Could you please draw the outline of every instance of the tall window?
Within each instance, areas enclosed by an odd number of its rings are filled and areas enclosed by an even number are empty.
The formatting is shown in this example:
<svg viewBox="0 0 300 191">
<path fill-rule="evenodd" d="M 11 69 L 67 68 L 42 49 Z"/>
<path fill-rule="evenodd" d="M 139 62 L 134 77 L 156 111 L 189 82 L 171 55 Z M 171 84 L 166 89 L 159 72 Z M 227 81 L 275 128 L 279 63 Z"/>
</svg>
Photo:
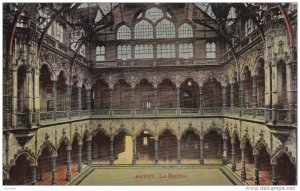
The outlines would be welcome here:
<svg viewBox="0 0 300 191">
<path fill-rule="evenodd" d="M 188 59 L 193 58 L 193 44 L 191 43 L 187 44 L 187 43 L 183 44 L 180 44 L 179 47 L 179 58 Z"/>
<path fill-rule="evenodd" d="M 185 23 L 184 24 L 180 26 L 179 31 L 179 38 L 189 38 L 193 37 L 193 30 L 191 26 L 189 24 Z"/>
<path fill-rule="evenodd" d="M 165 19 L 158 23 L 158 24 L 156 28 L 156 37 L 159 38 L 175 38 L 175 27 L 173 23 L 168 20 Z"/>
<path fill-rule="evenodd" d="M 152 8 L 146 11 L 145 16 L 145 17 L 149 19 L 154 23 L 158 20 L 163 17 L 163 14 L 161 10 L 157 8 L 153 7 L 155 8 Z"/>
<path fill-rule="evenodd" d="M 251 19 L 247 19 L 245 22 L 245 36 L 246 36 L 252 32 L 252 24 Z"/>
<path fill-rule="evenodd" d="M 125 26 L 127 25 L 123 25 L 118 29 L 117 34 L 117 39 L 131 39 L 131 33 L 129 27 Z"/>
<path fill-rule="evenodd" d="M 135 48 L 135 58 L 138 59 L 149 58 L 153 58 L 153 47 L 150 43 L 150 45 L 145 44 L 147 45 L 136 45 Z"/>
<path fill-rule="evenodd" d="M 131 59 L 131 46 L 129 45 L 125 46 L 127 45 L 119 45 L 118 48 L 118 59 L 127 60 L 127 59 Z"/>
<path fill-rule="evenodd" d="M 96 51 L 96 61 L 101 62 L 101 61 L 105 61 L 105 46 L 97 46 Z"/>
<path fill-rule="evenodd" d="M 216 46 L 214 42 L 210 43 L 206 43 L 206 58 L 216 58 Z"/>
<path fill-rule="evenodd" d="M 160 45 L 161 44 L 157 45 L 157 58 L 174 58 L 176 57 L 176 53 L 175 44 L 164 44 Z"/>
<path fill-rule="evenodd" d="M 153 38 L 153 29 L 152 25 L 148 22 L 144 20 L 141 21 L 135 25 L 134 30 L 134 38 L 137 39 L 149 39 Z"/>
<path fill-rule="evenodd" d="M 56 26 L 56 38 L 59 42 L 63 43 L 63 26 L 61 24 L 57 23 Z"/>
</svg>

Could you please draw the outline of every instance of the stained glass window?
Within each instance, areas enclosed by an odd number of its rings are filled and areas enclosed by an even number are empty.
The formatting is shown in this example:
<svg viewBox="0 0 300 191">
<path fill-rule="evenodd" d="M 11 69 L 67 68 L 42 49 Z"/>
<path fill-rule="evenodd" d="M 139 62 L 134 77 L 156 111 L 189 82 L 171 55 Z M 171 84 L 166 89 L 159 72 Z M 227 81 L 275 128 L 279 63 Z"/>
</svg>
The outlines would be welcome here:
<svg viewBox="0 0 300 191">
<path fill-rule="evenodd" d="M 124 25 L 120 27 L 117 32 L 117 39 L 131 39 L 131 33 L 129 27 L 128 27 L 125 25 Z"/>
<path fill-rule="evenodd" d="M 135 48 L 135 58 L 138 59 L 149 58 L 153 58 L 153 47 L 150 43 L 150 45 L 146 44 L 142 45 L 136 45 Z"/>
<path fill-rule="evenodd" d="M 118 59 L 124 60 L 131 59 L 131 46 L 129 45 L 125 46 L 127 45 L 119 45 L 118 48 Z"/>
<path fill-rule="evenodd" d="M 180 44 L 179 47 L 179 58 L 188 59 L 193 58 L 193 44 L 191 43 L 188 44 L 186 43 L 182 44 Z"/>
<path fill-rule="evenodd" d="M 96 51 L 96 61 L 101 62 L 101 61 L 105 61 L 105 46 L 97 46 Z"/>
<path fill-rule="evenodd" d="M 160 44 L 158 45 L 157 46 L 157 58 L 174 58 L 176 57 L 176 53 L 175 44 Z"/>
<path fill-rule="evenodd" d="M 216 58 L 216 46 L 214 42 L 210 43 L 208 43 L 210 42 L 206 43 L 206 58 Z"/>
<path fill-rule="evenodd" d="M 158 23 L 158 24 L 156 28 L 156 37 L 159 38 L 175 38 L 175 27 L 173 23 L 168 20 L 165 19 Z"/>
<path fill-rule="evenodd" d="M 161 10 L 157 8 L 153 7 L 155 8 L 152 8 L 146 11 L 145 16 L 145 17 L 149 19 L 154 23 L 156 23 L 159 19 L 163 17 L 163 14 Z"/>
<path fill-rule="evenodd" d="M 185 23 L 184 24 L 180 26 L 179 31 L 179 38 L 188 38 L 193 37 L 193 30 L 191 26 L 189 24 Z"/>
<path fill-rule="evenodd" d="M 153 38 L 153 29 L 152 25 L 148 22 L 144 20 L 143 20 L 139 22 L 135 25 L 134 30 L 134 38 L 137 39 L 149 39 Z"/>
</svg>

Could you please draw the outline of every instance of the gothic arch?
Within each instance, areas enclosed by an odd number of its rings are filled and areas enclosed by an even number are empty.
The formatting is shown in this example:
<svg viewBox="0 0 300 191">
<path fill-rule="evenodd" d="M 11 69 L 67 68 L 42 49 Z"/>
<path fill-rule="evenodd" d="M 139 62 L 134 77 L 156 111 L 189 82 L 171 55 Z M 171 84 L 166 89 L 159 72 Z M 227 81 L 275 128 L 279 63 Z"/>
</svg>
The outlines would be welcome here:
<svg viewBox="0 0 300 191">
<path fill-rule="evenodd" d="M 48 62 L 44 62 L 40 65 L 39 70 L 41 70 L 41 68 L 45 65 L 50 73 L 51 74 L 50 78 L 52 81 L 56 81 L 57 80 L 57 76 L 56 76 L 54 71 L 53 70 L 51 66 Z"/>
<path fill-rule="evenodd" d="M 70 140 L 69 139 L 69 138 L 64 135 L 60 138 L 60 139 L 57 146 L 56 150 L 58 150 L 60 146 L 63 142 L 67 145 L 70 146 L 71 144 Z"/>
<path fill-rule="evenodd" d="M 65 78 L 65 82 L 68 86 L 69 82 L 69 78 L 68 74 L 64 68 L 61 68 L 58 72 L 57 70 L 56 76 L 56 80 L 62 71 L 63 77 Z"/>
<path fill-rule="evenodd" d="M 54 155 L 56 152 L 55 146 L 54 145 L 51 141 L 47 140 L 41 145 L 36 158 L 38 158 L 42 153 L 45 148 L 48 149 L 49 153 L 51 153 L 51 155 Z"/>
<path fill-rule="evenodd" d="M 272 156 L 271 154 L 271 163 L 273 164 L 277 164 L 278 160 L 278 157 L 283 153 L 285 153 L 289 158 L 292 164 L 296 165 L 296 161 L 295 157 L 293 157 L 291 152 L 289 152 L 287 147 L 280 147 L 278 148 L 277 149 L 277 150 L 273 152 Z"/>
<path fill-rule="evenodd" d="M 96 133 L 103 133 L 105 135 L 110 137 L 110 133 L 108 133 L 106 129 L 102 128 L 100 125 L 94 129 L 91 133 L 92 137 L 96 135 L 98 134 Z"/>
<path fill-rule="evenodd" d="M 192 131 L 193 132 L 200 137 L 201 136 L 201 132 L 196 128 L 191 126 L 184 128 L 182 132 L 180 133 L 180 137 L 181 139 L 183 135 L 189 131 Z"/>
<path fill-rule="evenodd" d="M 258 155 L 260 151 L 261 148 L 264 147 L 265 147 L 269 155 L 271 156 L 271 152 L 270 148 L 269 148 L 267 143 L 261 138 L 254 144 L 253 151 L 253 155 Z"/>
<path fill-rule="evenodd" d="M 31 152 L 32 151 L 28 149 L 24 149 L 22 150 L 18 150 L 17 154 L 15 154 L 13 159 L 11 159 L 10 163 L 7 168 L 7 172 L 9 172 L 12 166 L 13 167 L 15 165 L 17 160 L 20 156 L 25 155 L 27 160 L 31 163 L 29 164 L 36 164 L 36 160 L 37 162 L 35 155 Z"/>
<path fill-rule="evenodd" d="M 128 128 L 127 128 L 120 125 L 120 127 L 116 128 L 113 134 L 113 136 L 115 136 L 122 132 L 123 132 L 127 135 L 132 136 L 130 137 L 134 137 L 133 131 L 132 133 Z"/>
<path fill-rule="evenodd" d="M 209 128 L 205 129 L 203 133 L 203 137 L 208 134 L 212 131 L 215 131 L 217 134 L 222 136 L 223 138 L 222 129 L 214 126 L 210 126 Z"/>
<path fill-rule="evenodd" d="M 148 131 L 150 135 L 151 134 L 153 136 L 157 135 L 150 129 L 151 128 L 145 127 L 143 128 L 142 128 L 136 131 L 135 136 L 135 137 L 139 135 L 144 131 Z"/>
<path fill-rule="evenodd" d="M 246 133 L 242 138 L 240 142 L 241 143 L 241 147 L 244 146 L 245 146 L 247 139 L 248 141 L 253 148 L 253 145 L 250 137 L 248 133 Z"/>
</svg>

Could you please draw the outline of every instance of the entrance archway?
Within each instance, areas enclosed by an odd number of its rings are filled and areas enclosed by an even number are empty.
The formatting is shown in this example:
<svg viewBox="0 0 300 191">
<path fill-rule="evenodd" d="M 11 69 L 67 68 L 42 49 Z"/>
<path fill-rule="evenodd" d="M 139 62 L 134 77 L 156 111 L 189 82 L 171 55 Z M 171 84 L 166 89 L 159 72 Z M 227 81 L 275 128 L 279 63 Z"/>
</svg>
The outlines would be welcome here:
<svg viewBox="0 0 300 191">
<path fill-rule="evenodd" d="M 200 139 L 198 134 L 191 130 L 187 130 L 182 136 L 181 139 L 181 156 L 182 164 L 199 164 L 200 152 Z"/>
<path fill-rule="evenodd" d="M 223 147 L 223 140 L 221 135 L 215 130 L 210 130 L 204 137 L 204 154 L 205 164 L 210 164 L 208 163 L 217 164 L 221 163 Z"/>
<path fill-rule="evenodd" d="M 132 137 L 128 135 L 125 131 L 120 131 L 116 136 L 115 134 L 113 146 L 114 146 L 114 152 L 115 164 L 132 164 L 133 154 L 133 142 Z"/>
<path fill-rule="evenodd" d="M 158 140 L 158 145 L 159 159 L 159 163 L 176 163 L 177 155 L 177 137 L 169 130 L 165 130 L 159 135 Z"/>
<path fill-rule="evenodd" d="M 137 164 L 151 164 L 155 163 L 153 162 L 155 158 L 155 140 L 153 136 L 149 131 L 145 130 L 146 131 L 142 131 L 138 136 L 137 134 L 136 140 L 137 158 Z"/>
</svg>

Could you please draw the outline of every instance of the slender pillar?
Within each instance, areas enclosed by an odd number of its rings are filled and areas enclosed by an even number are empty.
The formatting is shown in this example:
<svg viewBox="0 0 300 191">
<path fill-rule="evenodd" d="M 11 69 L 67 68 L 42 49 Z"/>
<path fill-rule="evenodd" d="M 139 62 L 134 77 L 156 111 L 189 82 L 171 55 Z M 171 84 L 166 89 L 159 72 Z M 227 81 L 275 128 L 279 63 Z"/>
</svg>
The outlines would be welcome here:
<svg viewBox="0 0 300 191">
<path fill-rule="evenodd" d="M 228 158 L 228 147 L 227 143 L 228 139 L 228 137 L 225 133 L 225 135 L 223 135 L 223 163 L 222 161 L 223 165 L 226 165 L 228 160 L 227 156 Z"/>
<path fill-rule="evenodd" d="M 87 161 L 88 165 L 91 165 L 92 163 L 92 147 L 91 146 L 92 138 L 93 137 L 89 136 L 87 138 Z"/>
<path fill-rule="evenodd" d="M 240 82 L 240 107 L 243 108 L 244 106 L 244 89 L 243 85 L 244 83 L 242 79 Z"/>
<path fill-rule="evenodd" d="M 203 136 L 200 136 L 200 147 L 199 145 L 200 149 L 200 165 L 204 165 L 204 143 Z"/>
<path fill-rule="evenodd" d="M 159 164 L 159 160 L 158 149 L 158 138 L 155 138 L 155 165 L 158 165 Z"/>
<path fill-rule="evenodd" d="M 53 84 L 52 89 L 53 103 L 53 111 L 56 111 L 57 109 L 57 99 L 56 101 L 57 95 L 57 81 L 52 81 L 52 86 Z"/>
<path fill-rule="evenodd" d="M 113 166 L 114 164 L 114 149 L 113 145 L 114 141 L 114 137 L 112 135 L 110 138 L 110 165 Z"/>
<path fill-rule="evenodd" d="M 81 108 L 81 87 L 77 87 L 78 93 L 78 97 L 77 95 L 78 99 L 78 110 L 81 110 L 82 106 Z"/>
<path fill-rule="evenodd" d="M 241 158 L 242 166 L 241 177 L 241 181 L 245 181 L 246 179 L 246 168 L 245 153 L 245 147 L 243 144 L 241 147 Z"/>
<path fill-rule="evenodd" d="M 66 179 L 69 183 L 70 182 L 72 177 L 71 170 L 71 152 L 72 148 L 69 144 L 69 146 L 67 146 L 67 162 L 66 160 L 67 164 L 67 170 Z"/>
<path fill-rule="evenodd" d="M 293 87 L 293 71 L 291 70 L 295 69 L 296 60 L 291 62 L 287 63 L 286 68 L 286 77 L 287 97 L 289 109 L 288 117 L 288 121 L 291 123 L 296 122 L 293 120 L 298 119 L 293 117 L 294 111 L 294 107 L 297 108 L 295 105 L 295 98 L 297 94 L 297 92 L 296 87 Z"/>
<path fill-rule="evenodd" d="M 71 86 L 67 84 L 66 86 L 67 90 L 66 99 L 66 106 L 67 114 L 70 119 L 71 116 L 71 111 L 70 113 L 71 109 L 71 89 L 72 87 Z"/>
<path fill-rule="evenodd" d="M 86 89 L 87 96 L 86 94 L 87 98 L 87 101 L 86 99 L 87 105 L 87 110 L 91 110 L 91 89 Z"/>
<path fill-rule="evenodd" d="M 181 142 L 179 138 L 177 141 L 177 164 L 181 164 Z"/>
<path fill-rule="evenodd" d="M 82 170 L 82 144 L 83 144 L 81 139 L 78 143 L 78 172 L 80 173 Z"/>
<path fill-rule="evenodd" d="M 278 184 L 277 171 L 277 164 L 272 164 L 272 183 L 273 185 L 277 185 Z"/>
<path fill-rule="evenodd" d="M 51 160 L 51 167 L 52 181 L 52 185 L 56 185 L 56 161 L 57 155 L 55 152 L 53 155 L 52 153 Z"/>
<path fill-rule="evenodd" d="M 234 107 L 235 105 L 234 100 L 235 102 L 234 97 L 234 83 L 230 84 L 230 89 L 231 87 L 230 91 L 230 95 L 231 97 L 230 96 L 231 100 L 231 107 Z"/>
<path fill-rule="evenodd" d="M 260 185 L 259 176 L 259 155 L 254 155 L 254 161 L 255 175 L 254 179 L 255 183 L 255 185 Z"/>
<path fill-rule="evenodd" d="M 177 87 L 176 88 L 176 99 L 177 97 L 176 102 L 177 113 L 179 116 L 180 112 L 180 86 L 179 86 Z"/>
<path fill-rule="evenodd" d="M 37 182 L 36 177 L 37 176 L 36 171 L 37 167 L 36 164 L 34 164 L 30 166 L 31 172 L 31 185 L 36 185 Z"/>
<path fill-rule="evenodd" d="M 133 141 L 133 152 L 132 165 L 136 165 L 137 154 L 136 149 L 136 139 L 134 136 Z"/>
<path fill-rule="evenodd" d="M 199 114 L 202 115 L 203 115 L 203 86 L 199 86 L 199 96 L 200 100 L 199 107 Z"/>
<path fill-rule="evenodd" d="M 158 115 L 158 89 L 155 85 L 154 90 L 154 115 Z"/>
<path fill-rule="evenodd" d="M 222 100 L 224 109 L 226 106 L 227 108 L 226 99 L 226 94 L 227 86 L 222 86 Z"/>
<path fill-rule="evenodd" d="M 253 83 L 252 81 L 253 88 L 252 86 L 253 90 L 252 100 L 253 104 L 252 103 L 254 109 L 255 108 L 256 108 L 258 104 L 257 99 L 257 76 L 253 76 L 252 79 Z"/>
<path fill-rule="evenodd" d="M 110 108 L 110 112 L 109 110 L 110 114 L 111 116 L 113 113 L 112 109 L 113 111 L 113 89 L 111 88 L 109 88 L 109 96 Z"/>
<path fill-rule="evenodd" d="M 236 141 L 232 140 L 232 146 L 231 144 L 232 150 L 232 166 L 231 167 L 233 168 L 231 168 L 234 173 L 236 170 L 236 152 L 235 148 L 236 144 L 235 146 L 235 142 Z"/>
<path fill-rule="evenodd" d="M 132 115 L 135 115 L 135 89 L 133 86 L 131 89 L 131 95 L 132 99 L 131 97 L 132 105 Z"/>
</svg>

